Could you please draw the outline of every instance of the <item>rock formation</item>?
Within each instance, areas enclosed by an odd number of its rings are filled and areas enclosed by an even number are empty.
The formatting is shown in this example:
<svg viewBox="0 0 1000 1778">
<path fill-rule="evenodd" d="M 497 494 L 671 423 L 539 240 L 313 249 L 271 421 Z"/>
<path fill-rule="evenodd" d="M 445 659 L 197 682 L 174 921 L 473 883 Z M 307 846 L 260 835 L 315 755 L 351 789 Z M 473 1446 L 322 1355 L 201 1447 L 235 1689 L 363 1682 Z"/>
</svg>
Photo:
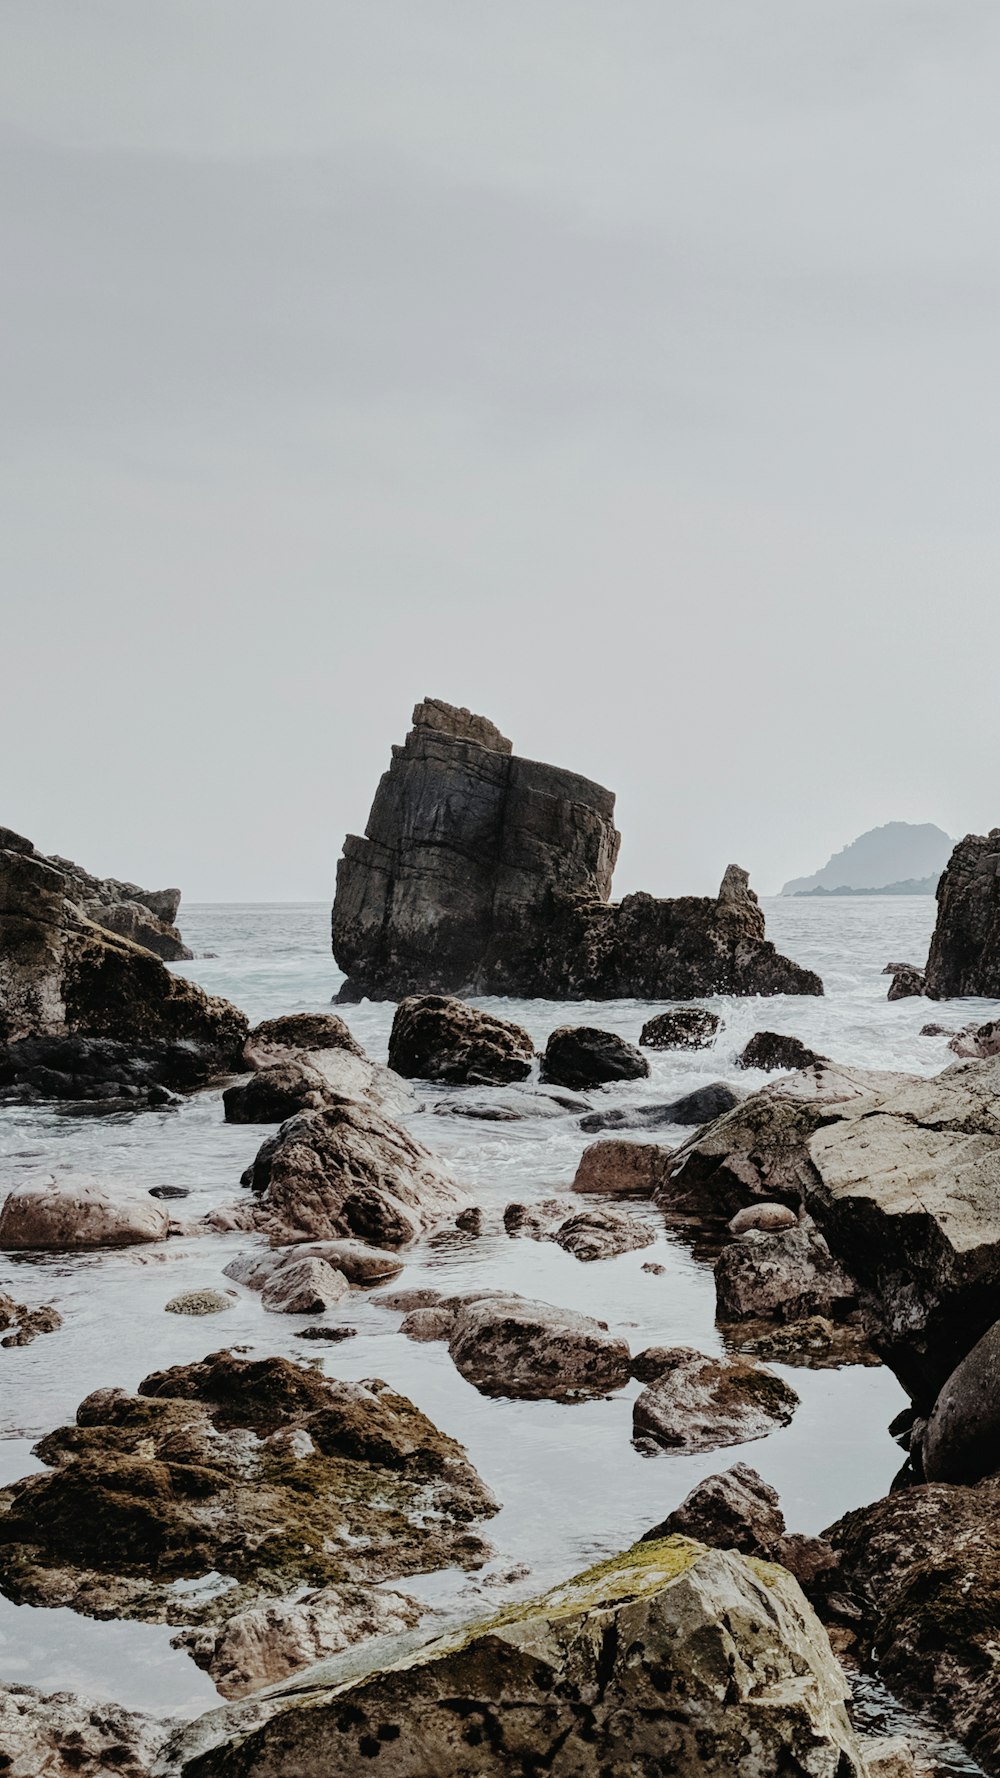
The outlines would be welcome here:
<svg viewBox="0 0 1000 1778">
<path fill-rule="evenodd" d="M 763 1437 L 791 1421 L 799 1401 L 794 1391 L 774 1373 L 749 1360 L 710 1357 L 692 1348 L 648 1349 L 633 1362 L 633 1373 L 648 1385 L 633 1403 L 634 1442 L 642 1449 L 660 1448 L 689 1453 L 746 1443 Z"/>
<path fill-rule="evenodd" d="M 6 829 L 0 843 L 0 1085 L 21 1085 L 39 1097 L 107 1097 L 112 1087 L 186 1086 L 199 1083 L 210 1074 L 237 1066 L 247 1031 L 246 1017 L 224 1000 L 208 997 L 196 985 L 173 973 L 147 949 L 97 923 L 80 909 L 77 881 Z"/>
<path fill-rule="evenodd" d="M 385 1778 L 504 1778 L 531 1773 L 577 1778 L 624 1772 L 696 1778 L 708 1773 L 754 1778 L 796 1773 L 801 1778 L 864 1778 L 863 1757 L 845 1708 L 847 1685 L 824 1632 L 793 1578 L 778 1568 L 729 1551 L 709 1550 L 683 1537 L 643 1543 L 529 1602 L 429 1640 L 418 1633 L 373 1647 L 372 1658 L 342 1657 L 262 1702 L 248 1721 L 238 1705 L 180 1730 L 164 1770 L 181 1778 L 272 1778 L 377 1770 Z"/>
<path fill-rule="evenodd" d="M 933 999 L 973 996 L 1000 998 L 1000 828 L 993 828 L 987 836 L 968 835 L 957 844 L 937 889 L 938 914 L 927 963 L 924 992 Z"/>
<path fill-rule="evenodd" d="M 37 857 L 57 870 L 67 879 L 69 898 L 84 916 L 105 929 L 144 947 L 166 961 L 191 959 L 193 954 L 184 942 L 175 924 L 182 892 L 175 888 L 153 891 L 111 878 L 98 879 L 73 862 L 58 855 L 47 857 L 37 853 L 31 842 L 7 828 L 0 827 L 0 850 L 13 850 Z"/>
<path fill-rule="evenodd" d="M 534 1047 L 528 1034 L 516 1024 L 481 1011 L 452 996 L 428 995 L 407 997 L 397 1007 L 389 1039 L 388 1066 L 406 1079 L 418 1079 L 456 1085 L 505 1085 L 528 1078 L 534 1059 Z"/>
<path fill-rule="evenodd" d="M 486 719 L 428 699 L 413 710 L 413 727 L 379 784 L 364 837 L 348 836 L 338 871 L 332 927 L 334 957 L 349 977 L 340 998 L 401 998 L 412 993 L 469 993 L 592 999 L 627 997 L 687 999 L 716 992 L 747 994 L 822 993 L 820 978 L 779 955 L 765 938 L 763 914 L 742 870 L 730 865 L 718 896 L 664 900 L 636 893 L 613 905 L 608 901 L 619 843 L 612 792 L 574 773 L 514 756 L 510 742 Z"/>
</svg>

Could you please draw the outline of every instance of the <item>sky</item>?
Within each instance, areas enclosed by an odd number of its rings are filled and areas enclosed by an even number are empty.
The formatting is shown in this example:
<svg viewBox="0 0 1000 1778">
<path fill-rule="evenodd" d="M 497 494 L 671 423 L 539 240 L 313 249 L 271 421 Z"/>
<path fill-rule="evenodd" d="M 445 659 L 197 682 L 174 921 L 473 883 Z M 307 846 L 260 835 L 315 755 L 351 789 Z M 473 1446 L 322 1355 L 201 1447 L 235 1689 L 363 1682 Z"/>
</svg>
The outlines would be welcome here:
<svg viewBox="0 0 1000 1778">
<path fill-rule="evenodd" d="M 616 789 L 623 842 L 615 892 L 709 893 L 734 859 L 763 894 L 818 866 L 861 831 L 889 820 L 934 821 L 955 835 L 1000 824 L 1000 502 L 1000 151 L 1000 8 L 984 0 L 445 0 L 3 0 L 0 45 L 0 821 L 99 873 L 182 887 L 191 900 L 327 900 L 345 831 L 362 831 L 376 783 L 419 698 L 434 695 L 489 715 L 524 754 L 575 769 Z"/>
</svg>

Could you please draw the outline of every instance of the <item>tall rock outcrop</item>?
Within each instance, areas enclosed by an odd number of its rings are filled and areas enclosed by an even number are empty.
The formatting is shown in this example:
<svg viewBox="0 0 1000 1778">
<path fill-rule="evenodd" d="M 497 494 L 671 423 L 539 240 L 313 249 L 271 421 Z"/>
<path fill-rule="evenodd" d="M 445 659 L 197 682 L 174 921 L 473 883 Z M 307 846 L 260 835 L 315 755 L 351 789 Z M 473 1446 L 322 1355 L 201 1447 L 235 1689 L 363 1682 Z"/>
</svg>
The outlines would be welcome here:
<svg viewBox="0 0 1000 1778">
<path fill-rule="evenodd" d="M 938 914 L 926 968 L 925 993 L 935 999 L 969 996 L 1000 998 L 1000 828 L 993 828 L 987 836 L 968 835 L 957 844 L 937 888 Z"/>
<path fill-rule="evenodd" d="M 0 829 L 0 1081 L 39 1069 L 83 1078 L 113 1063 L 121 1073 L 118 1048 L 149 1063 L 153 1077 L 172 1085 L 191 1084 L 213 1071 L 238 1067 L 249 1024 L 244 1015 L 225 1000 L 208 996 L 192 982 L 171 973 L 153 953 L 91 920 L 80 909 L 76 879 L 36 852 L 29 842 Z"/>
<path fill-rule="evenodd" d="M 175 924 L 182 892 L 175 888 L 151 891 L 132 883 L 95 877 L 73 862 L 58 855 L 44 858 L 26 838 L 0 826 L 0 850 L 15 850 L 41 858 L 67 878 L 67 896 L 84 916 L 106 929 L 141 945 L 166 961 L 190 960 L 193 954 L 184 942 Z"/>
<path fill-rule="evenodd" d="M 779 955 L 765 937 L 764 915 L 742 869 L 728 867 L 718 897 L 660 899 L 640 892 L 612 905 L 608 899 L 619 847 L 612 792 L 572 772 L 516 757 L 507 739 L 486 719 L 431 699 L 416 706 L 406 745 L 396 748 L 376 793 L 364 838 L 348 835 L 338 870 L 332 929 L 334 955 L 348 977 L 340 998 L 400 998 L 411 993 L 471 993 L 560 998 L 688 998 L 718 992 L 750 994 L 823 993 L 819 977 Z"/>
</svg>

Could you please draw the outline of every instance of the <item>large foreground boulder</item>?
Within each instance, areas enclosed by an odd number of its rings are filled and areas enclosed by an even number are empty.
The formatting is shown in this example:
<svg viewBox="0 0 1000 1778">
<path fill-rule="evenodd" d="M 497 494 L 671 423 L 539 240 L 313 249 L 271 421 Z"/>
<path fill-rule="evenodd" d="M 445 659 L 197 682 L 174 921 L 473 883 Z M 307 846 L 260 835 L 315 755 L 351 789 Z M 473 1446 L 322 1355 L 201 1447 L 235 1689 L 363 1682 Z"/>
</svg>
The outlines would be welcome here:
<svg viewBox="0 0 1000 1778">
<path fill-rule="evenodd" d="M 934 1000 L 966 996 L 1000 998 L 1000 828 L 995 828 L 986 836 L 968 835 L 957 844 L 937 886 L 937 920 L 930 947 L 925 976 L 925 993 Z"/>
<path fill-rule="evenodd" d="M 402 1076 L 450 1084 L 505 1085 L 528 1078 L 534 1059 L 534 1045 L 521 1026 L 479 1010 L 454 996 L 426 995 L 406 997 L 397 1008 L 389 1037 L 389 1067 Z"/>
<path fill-rule="evenodd" d="M 822 993 L 819 977 L 778 955 L 765 937 L 763 914 L 742 870 L 729 867 L 718 896 L 661 900 L 641 893 L 608 903 L 619 844 L 612 792 L 574 773 L 514 756 L 510 742 L 486 719 L 430 698 L 416 706 L 406 745 L 396 748 L 376 793 L 364 838 L 348 836 L 338 870 L 332 929 L 334 955 L 348 977 L 341 998 L 401 998 L 409 994 L 466 993 L 589 999 L 629 997 L 684 999 L 715 993 Z"/>
<path fill-rule="evenodd" d="M 858 1286 L 859 1304 L 877 1349 L 926 1412 L 955 1367 L 995 1319 L 1000 1275 L 1000 1060 L 958 1063 L 932 1079 L 818 1066 L 769 1085 L 675 1151 L 656 1200 L 668 1215 L 730 1216 L 746 1205 L 762 1199 L 806 1205 L 835 1258 Z"/>
<path fill-rule="evenodd" d="M 342 1099 L 321 1110 L 301 1112 L 282 1125 L 275 1136 L 265 1141 L 243 1179 L 261 1197 L 265 1223 L 276 1240 L 321 1240 L 352 1236 L 388 1248 L 401 1247 L 446 1217 L 452 1217 L 472 1204 L 471 1194 L 454 1182 L 441 1163 L 403 1128 L 367 1104 Z"/>
<path fill-rule="evenodd" d="M 489 1551 L 470 1527 L 497 1507 L 458 1443 L 437 1430 L 413 1404 L 381 1382 L 343 1383 L 282 1358 L 251 1359 L 220 1351 L 199 1362 L 148 1375 L 134 1396 L 120 1389 L 100 1389 L 79 1405 L 75 1424 L 49 1434 L 35 1449 L 47 1469 L 0 1490 L 0 1587 L 18 1603 L 69 1606 L 87 1613 L 206 1628 L 200 1654 L 209 1668 L 221 1625 L 269 1600 L 300 1601 L 302 1589 L 367 1584 L 452 1565 L 477 1566 Z M 222 1573 L 235 1583 L 223 1592 L 176 1585 Z"/>
<path fill-rule="evenodd" d="M 108 1039 L 148 1063 L 151 1078 L 170 1084 L 193 1085 L 216 1073 L 237 1067 L 249 1024 L 243 1014 L 224 1000 L 208 996 L 191 982 L 171 972 L 152 952 L 94 922 L 79 907 L 72 878 L 24 842 L 3 829 L 0 847 L 0 1083 L 5 1077 L 15 1085 L 32 1065 L 16 1047 L 29 1039 Z M 85 1074 L 86 1049 L 78 1045 L 72 1072 Z M 67 1097 L 65 1089 L 52 1096 Z"/>
<path fill-rule="evenodd" d="M 995 1478 L 975 1486 L 923 1485 L 900 1489 L 872 1505 L 848 1514 L 824 1533 L 840 1564 L 826 1582 L 827 1603 L 819 1608 L 856 1635 L 860 1651 L 872 1661 L 887 1686 L 935 1715 L 990 1774 L 1000 1771 L 1000 1485 Z"/>
<path fill-rule="evenodd" d="M 179 1732 L 167 1769 L 186 1778 L 317 1778 L 371 1768 L 388 1778 L 499 1778 L 545 1772 L 553 1778 L 611 1778 L 611 1774 L 672 1774 L 674 1778 L 774 1778 L 779 1772 L 804 1778 L 863 1778 L 862 1756 L 845 1708 L 846 1682 L 817 1619 L 790 1575 L 732 1552 L 712 1551 L 681 1537 L 638 1545 L 529 1603 L 514 1606 L 484 1622 L 428 1640 L 417 1635 L 378 1647 L 378 1664 L 348 1657 L 329 1663 L 299 1689 L 271 1695 L 267 1719 L 241 1726 L 238 1712 L 219 1713 Z"/>
</svg>

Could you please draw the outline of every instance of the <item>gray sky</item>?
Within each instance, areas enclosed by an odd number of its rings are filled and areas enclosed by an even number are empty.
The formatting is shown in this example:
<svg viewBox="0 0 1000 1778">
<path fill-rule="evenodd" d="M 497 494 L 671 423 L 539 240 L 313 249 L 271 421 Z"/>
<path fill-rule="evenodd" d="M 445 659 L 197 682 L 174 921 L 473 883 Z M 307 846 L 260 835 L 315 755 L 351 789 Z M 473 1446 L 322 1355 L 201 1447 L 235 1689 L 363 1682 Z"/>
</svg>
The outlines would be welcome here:
<svg viewBox="0 0 1000 1778">
<path fill-rule="evenodd" d="M 3 0 L 0 46 L 2 820 L 98 871 L 182 885 L 190 899 L 325 898 L 344 831 L 362 829 L 375 784 L 417 698 L 434 694 L 488 713 L 525 753 L 584 771 L 616 789 L 624 843 L 616 890 L 708 891 L 735 858 L 764 893 L 814 868 L 864 828 L 891 819 L 934 820 L 954 834 L 999 823 L 1000 128 L 1000 8 L 986 0 L 362 0 Z"/>
</svg>

